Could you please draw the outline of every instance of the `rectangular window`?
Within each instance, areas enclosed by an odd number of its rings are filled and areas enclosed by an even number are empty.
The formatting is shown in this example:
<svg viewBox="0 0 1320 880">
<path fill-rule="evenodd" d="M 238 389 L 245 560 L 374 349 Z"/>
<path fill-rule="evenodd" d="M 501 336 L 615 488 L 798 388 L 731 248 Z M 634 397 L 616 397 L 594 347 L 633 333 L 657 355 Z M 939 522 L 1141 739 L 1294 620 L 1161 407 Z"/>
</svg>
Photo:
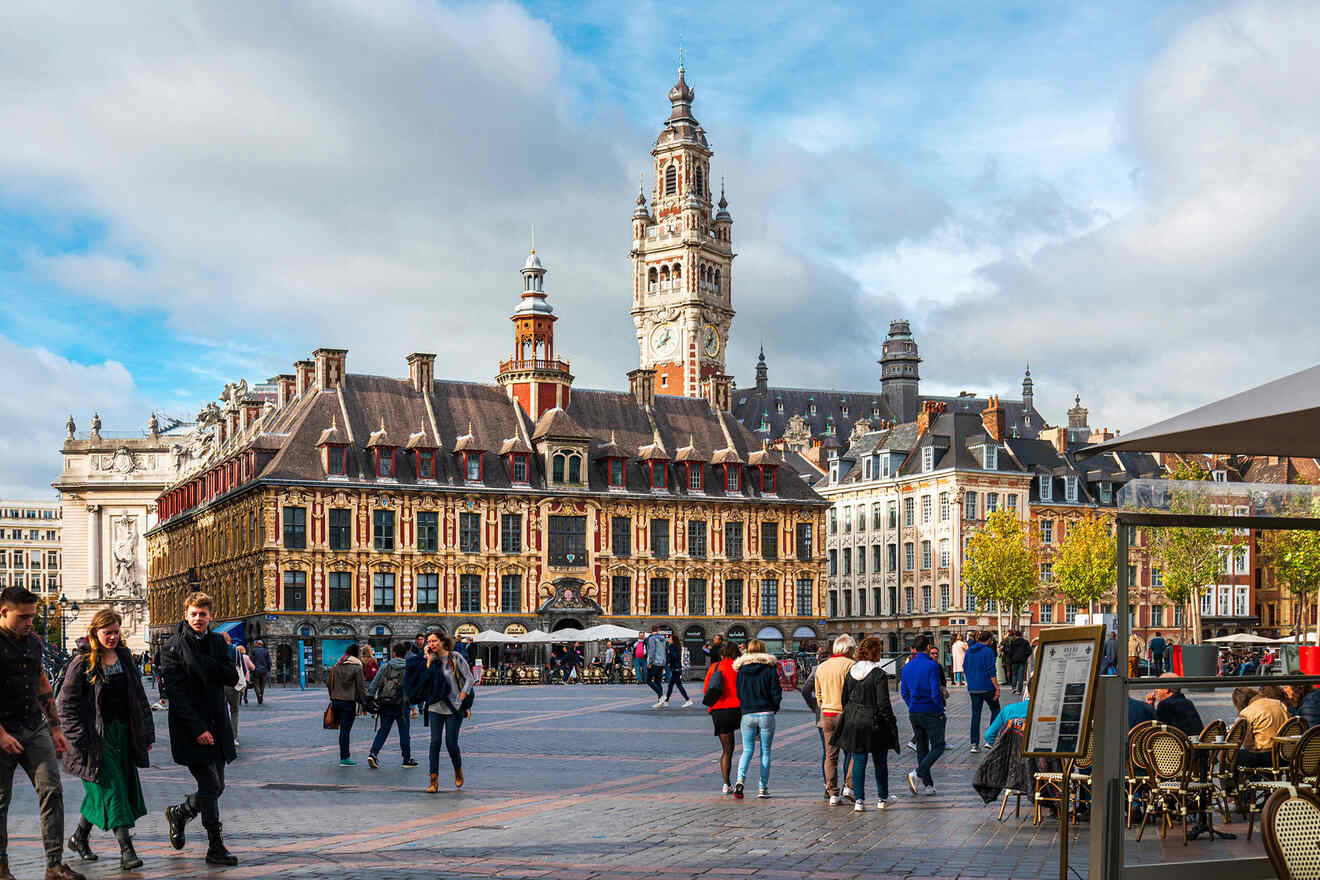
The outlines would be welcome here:
<svg viewBox="0 0 1320 880">
<path fill-rule="evenodd" d="M 505 553 L 522 553 L 522 514 L 501 514 L 501 551 Z"/>
<path fill-rule="evenodd" d="M 779 524 L 776 520 L 761 523 L 761 555 L 763 559 L 772 561 L 778 559 L 778 534 Z"/>
<path fill-rule="evenodd" d="M 744 587 L 742 579 L 726 579 L 724 586 L 724 609 L 726 614 L 743 614 L 743 591 Z"/>
<path fill-rule="evenodd" d="M 611 612 L 616 615 L 626 615 L 631 613 L 632 604 L 631 599 L 631 577 L 624 575 L 614 575 L 611 581 Z"/>
<path fill-rule="evenodd" d="M 1233 615 L 1239 617 L 1244 617 L 1249 615 L 1248 607 L 1249 589 L 1248 585 L 1236 585 L 1234 588 L 1234 602 Z"/>
<path fill-rule="evenodd" d="M 1049 544 L 1053 543 L 1053 526 L 1054 524 L 1052 520 L 1042 520 L 1040 524 L 1041 541 L 1045 544 Z"/>
<path fill-rule="evenodd" d="M 438 532 L 438 513 L 434 511 L 422 511 L 417 514 L 417 549 L 422 552 L 437 552 L 439 547 Z"/>
<path fill-rule="evenodd" d="M 915 548 L 913 542 L 904 542 L 904 570 L 909 571 L 913 570 L 915 563 Z"/>
<path fill-rule="evenodd" d="M 1052 563 L 1042 563 L 1040 567 L 1040 584 L 1048 584 L 1053 580 L 1052 571 Z"/>
<path fill-rule="evenodd" d="M 613 517 L 611 521 L 611 546 L 613 554 L 617 557 L 627 557 L 631 555 L 631 519 L 627 517 Z"/>
<path fill-rule="evenodd" d="M 651 461 L 651 471 L 652 479 L 651 484 L 653 489 L 664 489 L 667 485 L 667 464 L 662 461 Z"/>
<path fill-rule="evenodd" d="M 887 566 L 886 570 L 891 573 L 896 572 L 898 568 L 898 548 L 896 543 L 891 543 L 887 545 Z"/>
<path fill-rule="evenodd" d="M 705 558 L 707 554 L 707 523 L 703 520 L 691 520 L 688 524 L 688 556 L 695 558 Z"/>
<path fill-rule="evenodd" d="M 872 517 L 872 529 L 879 530 L 883 528 L 883 515 L 881 503 L 876 502 L 871 505 Z"/>
<path fill-rule="evenodd" d="M 796 582 L 796 594 L 795 613 L 800 616 L 809 616 L 814 613 L 813 594 L 813 580 L 809 578 L 798 578 Z"/>
<path fill-rule="evenodd" d="M 459 579 L 459 613 L 479 613 L 481 609 L 481 586 L 482 576 L 477 574 L 460 574 Z"/>
<path fill-rule="evenodd" d="M 1068 476 L 1064 477 L 1065 499 L 1068 503 L 1075 503 L 1078 499 L 1078 478 L 1075 476 Z"/>
<path fill-rule="evenodd" d="M 841 513 L 844 525 L 844 534 L 850 534 L 852 530 L 852 507 L 844 507 Z"/>
<path fill-rule="evenodd" d="M 856 509 L 856 528 L 859 533 L 864 532 L 866 528 L 866 504 L 859 504 Z"/>
<path fill-rule="evenodd" d="M 396 608 L 396 593 L 395 574 L 391 572 L 376 572 L 373 577 L 373 612 L 393 612 Z"/>
<path fill-rule="evenodd" d="M 977 503 L 977 493 L 972 491 L 966 491 L 964 498 L 964 518 L 968 520 L 973 520 L 977 519 L 978 508 Z"/>
<path fill-rule="evenodd" d="M 1054 604 L 1046 602 L 1041 604 L 1039 618 L 1041 623 L 1046 624 L 1052 624 L 1054 621 Z"/>
<path fill-rule="evenodd" d="M 828 575 L 832 577 L 837 576 L 837 562 L 838 552 L 835 548 L 828 551 Z"/>
<path fill-rule="evenodd" d="M 343 447 L 337 446 L 329 446 L 327 449 L 327 473 L 330 475 L 344 475 L 346 471 L 345 464 L 345 451 Z"/>
<path fill-rule="evenodd" d="M 394 476 L 394 455 L 392 450 L 382 450 L 378 449 L 376 453 L 377 459 L 377 476 L 388 478 Z"/>
<path fill-rule="evenodd" d="M 1151 587 L 1162 587 L 1163 583 L 1162 570 L 1157 567 L 1151 567 Z"/>
<path fill-rule="evenodd" d="M 418 477 L 424 479 L 432 479 L 434 476 L 434 453 L 430 451 L 419 451 L 417 454 Z"/>
<path fill-rule="evenodd" d="M 725 557 L 730 560 L 741 560 L 743 556 L 743 523 L 739 521 L 730 521 L 725 524 Z"/>
<path fill-rule="evenodd" d="M 998 509 L 999 503 L 999 494 L 996 492 L 988 492 L 986 496 L 986 511 L 987 517 Z"/>
<path fill-rule="evenodd" d="M 932 497 L 929 495 L 923 495 L 921 499 L 921 523 L 930 523 L 932 520 Z"/>
<path fill-rule="evenodd" d="M 993 444 L 987 444 L 984 448 L 984 457 L 983 464 L 985 470 L 997 470 L 997 456 L 998 448 Z"/>
<path fill-rule="evenodd" d="M 856 548 L 857 554 L 856 571 L 858 575 L 864 575 L 866 572 L 866 549 L 863 545 Z"/>
<path fill-rule="evenodd" d="M 332 612 L 352 612 L 352 574 L 348 572 L 333 571 L 327 574 L 328 602 L 328 610 Z"/>
<path fill-rule="evenodd" d="M 934 470 L 935 460 L 935 449 L 930 446 L 922 448 L 921 455 L 921 467 L 923 472 L 928 472 Z"/>
<path fill-rule="evenodd" d="M 439 575 L 435 573 L 419 573 L 416 579 L 416 611 L 421 612 L 429 612 L 434 613 L 439 611 Z"/>
<path fill-rule="evenodd" d="M 947 492 L 941 492 L 939 495 L 939 520 L 942 522 L 948 521 L 951 515 L 949 493 Z"/>
<path fill-rule="evenodd" d="M 283 507 L 283 542 L 286 549 L 306 549 L 306 507 Z"/>
<path fill-rule="evenodd" d="M 1065 623 L 1074 624 L 1078 610 L 1078 605 L 1071 603 L 1065 604 Z"/>
<path fill-rule="evenodd" d="M 949 584 L 942 584 L 940 587 L 940 611 L 946 611 L 950 610 L 951 604 L 951 593 Z"/>
<path fill-rule="evenodd" d="M 548 560 L 551 565 L 570 566 L 586 566 L 586 516 L 559 516 L 553 515 L 548 518 Z"/>
<path fill-rule="evenodd" d="M 915 592 L 913 587 L 906 587 L 904 590 L 904 595 L 905 613 L 910 614 L 915 613 Z"/>
<path fill-rule="evenodd" d="M 1129 564 L 1127 567 L 1127 587 L 1133 587 L 1137 586 L 1137 566 Z"/>
<path fill-rule="evenodd" d="M 373 515 L 373 535 L 374 549 L 382 551 L 392 551 L 395 546 L 395 515 L 393 510 L 374 510 Z"/>
<path fill-rule="evenodd" d="M 518 574 L 506 574 L 501 577 L 501 613 L 512 614 L 521 613 L 522 607 L 522 576 Z"/>
<path fill-rule="evenodd" d="M 778 615 L 778 580 L 774 578 L 766 578 L 761 581 L 761 590 L 760 613 L 764 615 Z"/>
<path fill-rule="evenodd" d="M 897 528 L 897 503 L 891 500 L 887 506 L 887 528 L 892 531 Z"/>
<path fill-rule="evenodd" d="M 903 498 L 903 509 L 904 511 L 903 518 L 905 526 L 910 527 L 915 524 L 915 500 L 911 497 Z"/>
<path fill-rule="evenodd" d="M 951 567 L 951 543 L 949 539 L 945 538 L 940 540 L 939 545 L 939 567 L 946 569 Z"/>
<path fill-rule="evenodd" d="M 932 609 L 932 588 L 928 585 L 921 586 L 922 606 L 922 612 L 929 613 Z"/>
<path fill-rule="evenodd" d="M 932 546 L 930 540 L 923 540 L 921 543 L 921 566 L 922 570 L 929 570 L 932 566 Z"/>
<path fill-rule="evenodd" d="M 1052 501 L 1052 476 L 1047 474 L 1042 474 L 1038 476 L 1038 491 L 1041 502 L 1048 503 Z"/>
<path fill-rule="evenodd" d="M 657 518 L 650 521 L 651 557 L 661 559 L 669 558 L 670 538 L 670 523 L 668 519 Z"/>
<path fill-rule="evenodd" d="M 351 548 L 351 511 L 347 509 L 335 508 L 328 511 L 328 542 L 330 550 L 347 550 Z"/>
<path fill-rule="evenodd" d="M 516 454 L 512 456 L 512 473 L 511 478 L 513 483 L 524 484 L 528 483 L 528 466 L 526 454 Z"/>
<path fill-rule="evenodd" d="M 465 453 L 466 471 L 466 481 L 481 481 L 481 453 L 471 452 Z"/>
<path fill-rule="evenodd" d="M 828 512 L 828 530 L 830 534 L 837 534 L 837 523 L 838 525 L 837 508 L 831 507 Z"/>
<path fill-rule="evenodd" d="M 1008 510 L 1016 513 L 1018 506 L 1018 495 L 1010 493 L 1005 495 L 1005 503 Z"/>
<path fill-rule="evenodd" d="M 813 542 L 812 537 L 813 527 L 811 523 L 797 523 L 796 528 L 796 557 L 798 561 L 808 562 L 813 558 Z"/>
<path fill-rule="evenodd" d="M 842 574 L 849 577 L 852 573 L 852 560 L 851 551 L 849 548 L 845 548 L 841 551 L 841 555 L 843 566 Z"/>
<path fill-rule="evenodd" d="M 609 460 L 608 472 L 609 476 L 609 485 L 612 487 L 623 487 L 625 484 L 625 469 L 623 459 L 613 458 Z"/>
<path fill-rule="evenodd" d="M 650 579 L 650 613 L 654 615 L 664 615 L 669 613 L 669 579 L 660 577 Z"/>
<path fill-rule="evenodd" d="M 1112 503 L 1113 497 L 1112 484 L 1108 482 L 1102 482 L 1099 487 L 1101 503 L 1107 505 Z"/>
<path fill-rule="evenodd" d="M 1156 627 L 1160 627 L 1164 626 L 1164 606 L 1161 604 L 1155 604 L 1151 606 L 1151 626 Z"/>
<path fill-rule="evenodd" d="M 459 516 L 459 551 L 465 553 L 479 553 L 481 549 L 481 515 L 477 513 L 461 512 Z"/>
<path fill-rule="evenodd" d="M 707 611 L 707 581 L 703 578 L 689 578 L 687 582 L 688 588 L 688 615 L 705 615 Z"/>
<path fill-rule="evenodd" d="M 725 480 L 726 484 L 725 488 L 727 492 L 735 493 L 740 492 L 740 471 L 737 465 L 727 465 L 725 471 Z"/>
<path fill-rule="evenodd" d="M 688 475 L 688 489 L 692 491 L 700 491 L 704 490 L 704 465 L 690 463 L 687 465 Z"/>
<path fill-rule="evenodd" d="M 877 544 L 872 546 L 872 573 L 879 574 L 884 571 L 883 562 L 883 550 L 882 546 Z"/>
<path fill-rule="evenodd" d="M 293 611 L 307 611 L 306 572 L 299 570 L 284 571 L 283 579 L 284 599 L 283 606 L 284 610 Z"/>
</svg>

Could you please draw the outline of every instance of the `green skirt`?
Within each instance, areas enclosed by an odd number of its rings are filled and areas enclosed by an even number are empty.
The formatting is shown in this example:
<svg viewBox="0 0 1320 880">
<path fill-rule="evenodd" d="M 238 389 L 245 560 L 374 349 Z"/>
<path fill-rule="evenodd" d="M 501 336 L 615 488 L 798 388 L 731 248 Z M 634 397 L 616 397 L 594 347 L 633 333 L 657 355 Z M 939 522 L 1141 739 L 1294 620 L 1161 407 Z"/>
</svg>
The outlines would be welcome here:
<svg viewBox="0 0 1320 880">
<path fill-rule="evenodd" d="M 94 825 L 104 830 L 133 826 L 137 818 L 145 816 L 147 812 L 137 766 L 133 762 L 129 725 L 122 721 L 111 721 L 105 725 L 103 756 L 98 784 L 83 780 L 84 796 L 80 810 L 81 815 Z"/>
</svg>

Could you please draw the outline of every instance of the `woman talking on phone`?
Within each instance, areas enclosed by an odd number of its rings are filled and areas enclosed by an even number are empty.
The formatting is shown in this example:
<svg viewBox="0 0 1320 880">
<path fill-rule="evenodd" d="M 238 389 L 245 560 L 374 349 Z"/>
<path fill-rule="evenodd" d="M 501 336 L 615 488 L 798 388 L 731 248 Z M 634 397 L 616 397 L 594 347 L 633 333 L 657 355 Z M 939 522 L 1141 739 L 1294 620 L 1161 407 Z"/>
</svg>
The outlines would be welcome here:
<svg viewBox="0 0 1320 880">
<path fill-rule="evenodd" d="M 429 769 L 430 777 L 427 792 L 438 792 L 439 753 L 442 745 L 447 749 L 453 767 L 455 788 L 461 788 L 464 783 L 458 737 L 462 721 L 470 709 L 474 679 L 468 663 L 464 657 L 455 651 L 453 637 L 433 631 L 427 636 L 425 645 L 426 657 L 425 695 L 427 704 L 424 718 L 430 727 Z"/>
</svg>

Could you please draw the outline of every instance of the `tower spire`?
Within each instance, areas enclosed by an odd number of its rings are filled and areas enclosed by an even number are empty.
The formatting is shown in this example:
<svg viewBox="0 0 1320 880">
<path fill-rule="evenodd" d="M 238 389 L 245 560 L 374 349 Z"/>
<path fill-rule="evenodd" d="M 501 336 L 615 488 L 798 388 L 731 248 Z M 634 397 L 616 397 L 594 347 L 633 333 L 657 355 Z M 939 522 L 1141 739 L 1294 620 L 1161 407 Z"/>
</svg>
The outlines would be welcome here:
<svg viewBox="0 0 1320 880">
<path fill-rule="evenodd" d="M 678 72 L 681 74 L 685 72 L 684 55 L 683 38 L 680 33 L 679 46 L 679 61 Z"/>
</svg>

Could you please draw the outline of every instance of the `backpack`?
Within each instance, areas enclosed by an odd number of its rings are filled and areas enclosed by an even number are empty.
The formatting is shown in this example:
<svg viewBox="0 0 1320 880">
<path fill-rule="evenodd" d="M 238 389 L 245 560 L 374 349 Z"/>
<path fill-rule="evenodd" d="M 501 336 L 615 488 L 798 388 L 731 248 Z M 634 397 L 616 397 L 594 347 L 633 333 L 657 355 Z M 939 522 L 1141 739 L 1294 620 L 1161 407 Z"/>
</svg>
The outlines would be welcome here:
<svg viewBox="0 0 1320 880">
<path fill-rule="evenodd" d="M 387 665 L 377 699 L 379 704 L 388 708 L 397 708 L 402 706 L 404 702 L 404 689 L 403 685 L 405 670 L 391 665 Z"/>
</svg>

